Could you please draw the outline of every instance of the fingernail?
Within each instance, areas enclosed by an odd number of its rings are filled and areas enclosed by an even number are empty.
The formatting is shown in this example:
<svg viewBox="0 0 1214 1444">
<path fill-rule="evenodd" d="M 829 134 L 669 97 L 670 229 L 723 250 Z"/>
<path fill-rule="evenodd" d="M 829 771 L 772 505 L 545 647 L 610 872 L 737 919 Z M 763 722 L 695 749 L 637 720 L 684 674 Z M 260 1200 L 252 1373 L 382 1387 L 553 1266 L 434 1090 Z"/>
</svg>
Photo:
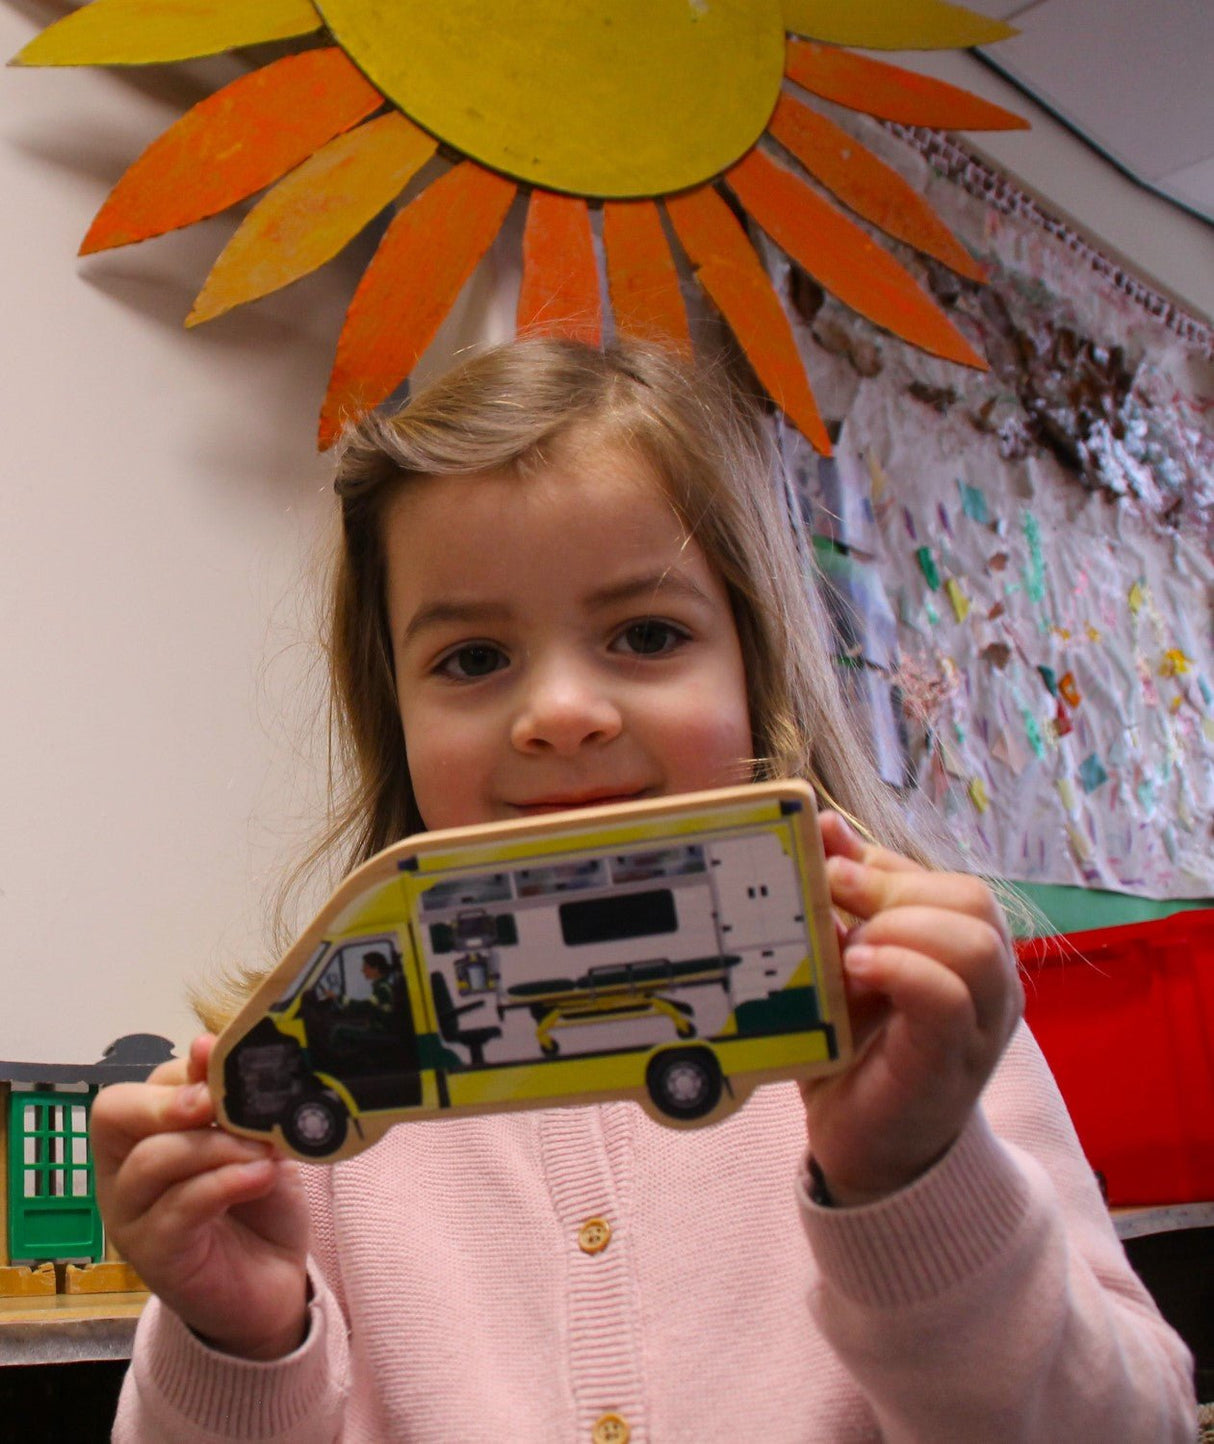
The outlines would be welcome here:
<svg viewBox="0 0 1214 1444">
<path fill-rule="evenodd" d="M 183 1086 L 179 1094 L 179 1100 L 182 1107 L 190 1112 L 195 1112 L 202 1108 L 209 1097 L 208 1087 L 203 1082 Z"/>
<path fill-rule="evenodd" d="M 870 970 L 875 954 L 875 949 L 870 945 L 856 943 L 846 947 L 843 954 L 844 967 L 848 973 L 858 977 L 863 976 L 866 971 Z"/>
<path fill-rule="evenodd" d="M 828 873 L 832 880 L 840 883 L 853 885 L 859 882 L 861 877 L 861 865 L 850 859 L 839 856 L 835 856 L 828 859 L 827 864 Z"/>
</svg>

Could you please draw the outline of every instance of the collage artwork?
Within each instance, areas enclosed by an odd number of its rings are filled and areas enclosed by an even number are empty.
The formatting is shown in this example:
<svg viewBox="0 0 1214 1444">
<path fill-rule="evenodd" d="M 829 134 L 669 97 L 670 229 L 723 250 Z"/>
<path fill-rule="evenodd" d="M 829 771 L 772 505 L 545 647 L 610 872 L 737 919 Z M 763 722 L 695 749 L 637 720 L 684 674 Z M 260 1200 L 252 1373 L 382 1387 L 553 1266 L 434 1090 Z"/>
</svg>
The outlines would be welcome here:
<svg viewBox="0 0 1214 1444">
<path fill-rule="evenodd" d="M 985 373 L 939 363 L 844 310 L 768 244 L 763 255 L 781 283 L 806 367 L 835 442 L 833 457 L 821 459 L 789 425 L 780 428 L 800 520 L 825 582 L 847 682 L 886 780 L 943 808 L 953 840 L 982 868 L 1010 880 L 1109 889 L 1162 900 L 1214 894 L 1214 627 L 1214 337 L 1118 268 L 959 148 L 857 117 L 839 117 L 916 185 L 989 271 L 989 285 L 975 285 L 903 249 L 900 255 L 991 363 Z M 919 151 L 952 151 L 949 180 Z"/>
</svg>

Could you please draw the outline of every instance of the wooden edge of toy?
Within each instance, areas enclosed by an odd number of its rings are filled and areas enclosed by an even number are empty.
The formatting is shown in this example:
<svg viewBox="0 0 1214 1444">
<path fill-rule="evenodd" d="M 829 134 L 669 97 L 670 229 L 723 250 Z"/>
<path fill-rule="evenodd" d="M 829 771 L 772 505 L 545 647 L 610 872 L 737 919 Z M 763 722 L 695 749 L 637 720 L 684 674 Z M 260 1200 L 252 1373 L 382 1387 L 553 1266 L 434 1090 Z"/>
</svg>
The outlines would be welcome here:
<svg viewBox="0 0 1214 1444">
<path fill-rule="evenodd" d="M 853 1043 L 834 910 L 831 902 L 825 866 L 825 854 L 817 821 L 817 799 L 808 783 L 801 783 L 810 801 L 806 824 L 802 831 L 811 854 L 810 865 L 805 868 L 813 912 L 812 934 L 821 953 L 823 985 L 829 1005 L 829 1014 L 836 1019 L 836 1034 L 838 1057 L 834 1068 L 818 1070 L 822 1073 L 839 1070 L 852 1059 Z"/>
<path fill-rule="evenodd" d="M 838 1071 L 851 1060 L 852 1043 L 834 920 L 827 887 L 815 796 L 809 784 L 800 779 L 784 779 L 686 794 L 657 797 L 412 835 L 386 848 L 352 871 L 337 887 L 306 928 L 220 1033 L 209 1060 L 208 1083 L 220 1125 L 233 1133 L 270 1141 L 283 1153 L 311 1163 L 334 1163 L 366 1150 L 403 1119 L 394 1113 L 364 1117 L 334 1150 L 322 1157 L 302 1155 L 287 1141 L 278 1123 L 267 1129 L 244 1127 L 227 1116 L 225 1062 L 234 1046 L 300 976 L 328 935 L 338 929 L 343 915 L 361 905 L 374 889 L 398 877 L 412 861 L 434 854 L 505 845 L 531 838 L 538 843 L 560 835 L 644 822 L 648 819 L 676 819 L 774 799 L 799 803 L 799 831 L 805 855 L 797 869 L 807 886 L 818 974 L 835 1031 L 837 1056 L 829 1060 L 749 1069 L 742 1078 L 727 1080 L 718 1104 L 702 1118 L 681 1122 L 659 1112 L 644 1086 L 564 1092 L 548 1101 L 531 1097 L 487 1101 L 448 1112 L 421 1107 L 409 1112 L 418 1119 L 504 1112 L 630 1099 L 663 1126 L 690 1129 L 723 1119 L 742 1107 L 756 1087 L 770 1082 L 806 1079 Z M 678 1045 L 664 1044 L 653 1048 L 651 1058 L 670 1051 Z"/>
</svg>

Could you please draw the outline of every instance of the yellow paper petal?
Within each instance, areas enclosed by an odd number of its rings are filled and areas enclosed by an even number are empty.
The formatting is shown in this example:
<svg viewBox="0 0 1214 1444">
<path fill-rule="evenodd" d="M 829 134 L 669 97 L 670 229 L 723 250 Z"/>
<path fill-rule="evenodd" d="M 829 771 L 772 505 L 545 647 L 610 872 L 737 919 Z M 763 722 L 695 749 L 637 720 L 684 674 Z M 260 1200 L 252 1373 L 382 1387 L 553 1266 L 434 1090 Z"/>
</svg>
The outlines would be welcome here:
<svg viewBox="0 0 1214 1444">
<path fill-rule="evenodd" d="M 281 181 L 250 212 L 216 262 L 185 324 L 191 327 L 280 288 L 318 268 L 335 255 L 404 189 L 410 178 L 435 153 L 437 142 L 397 112 L 367 123 L 330 142 Z"/>
<path fill-rule="evenodd" d="M 982 778 L 975 776 L 970 781 L 968 792 L 970 798 L 979 813 L 985 813 L 989 807 L 989 797 Z"/>
<path fill-rule="evenodd" d="M 1141 582 L 1135 581 L 1129 590 L 1128 601 L 1131 612 L 1135 615 L 1141 610 L 1146 598 L 1145 589 Z"/>
<path fill-rule="evenodd" d="M 107 65 L 165 63 L 219 53 L 227 50 L 303 35 L 321 29 L 321 19 L 309 0 L 196 0 L 174 6 L 162 0 L 94 0 L 49 26 L 15 57 L 14 64 L 37 66 Z"/>
<path fill-rule="evenodd" d="M 941 0 L 830 0 L 782 0 L 786 30 L 828 43 L 872 49 L 953 49 L 989 44 L 1019 33 L 1014 27 Z"/>
</svg>

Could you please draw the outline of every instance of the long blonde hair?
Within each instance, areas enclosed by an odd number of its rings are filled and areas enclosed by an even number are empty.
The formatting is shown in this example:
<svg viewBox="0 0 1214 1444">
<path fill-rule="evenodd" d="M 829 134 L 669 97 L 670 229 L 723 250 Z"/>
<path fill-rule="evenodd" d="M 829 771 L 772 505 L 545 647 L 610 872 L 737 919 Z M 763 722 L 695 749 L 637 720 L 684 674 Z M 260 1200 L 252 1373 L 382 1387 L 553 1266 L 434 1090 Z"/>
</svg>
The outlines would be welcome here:
<svg viewBox="0 0 1214 1444">
<path fill-rule="evenodd" d="M 599 349 L 568 339 L 534 336 L 472 354 L 390 416 L 371 415 L 349 430 L 339 447 L 335 485 L 341 512 L 341 534 L 333 566 L 326 647 L 330 670 L 332 783 L 329 824 L 294 876 L 297 881 L 322 861 L 346 871 L 422 825 L 410 777 L 397 700 L 388 622 L 382 520 L 387 505 L 410 480 L 490 472 L 528 476 L 586 447 L 630 450 L 649 466 L 688 533 L 693 536 L 727 587 L 745 663 L 756 779 L 800 776 L 870 836 L 914 858 L 929 861 L 889 788 L 879 779 L 847 716 L 823 608 L 794 541 L 771 439 L 760 414 L 714 371 L 694 367 L 655 345 L 620 341 Z M 258 975 L 247 973 L 228 991 L 229 1004 L 208 999 L 202 1010 L 213 1025 Z"/>
</svg>

